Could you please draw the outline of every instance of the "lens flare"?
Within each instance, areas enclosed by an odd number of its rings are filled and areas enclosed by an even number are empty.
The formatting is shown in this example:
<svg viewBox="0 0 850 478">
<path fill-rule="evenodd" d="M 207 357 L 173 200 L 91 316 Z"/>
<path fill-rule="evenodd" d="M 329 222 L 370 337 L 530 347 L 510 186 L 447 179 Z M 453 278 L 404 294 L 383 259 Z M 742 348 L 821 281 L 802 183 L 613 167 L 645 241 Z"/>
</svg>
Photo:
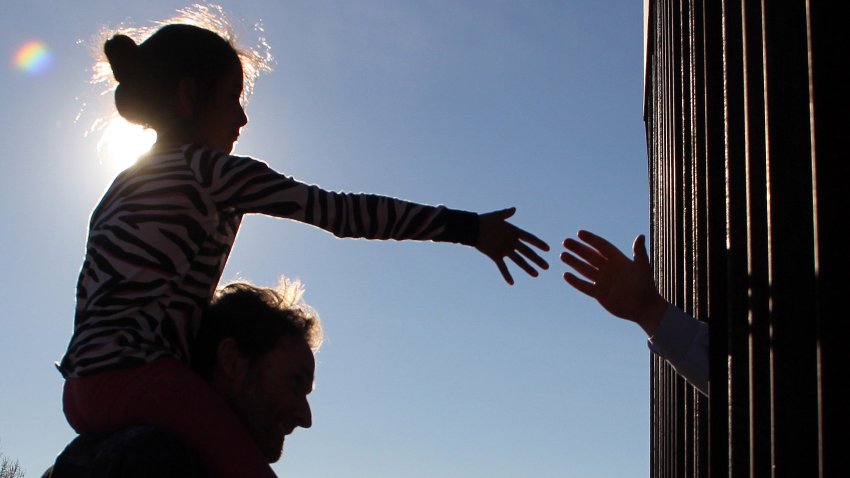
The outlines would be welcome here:
<svg viewBox="0 0 850 478">
<path fill-rule="evenodd" d="M 37 40 L 31 40 L 22 45 L 17 51 L 14 56 L 14 64 L 16 68 L 31 75 L 40 75 L 48 71 L 53 64 L 53 56 L 44 43 Z"/>
</svg>

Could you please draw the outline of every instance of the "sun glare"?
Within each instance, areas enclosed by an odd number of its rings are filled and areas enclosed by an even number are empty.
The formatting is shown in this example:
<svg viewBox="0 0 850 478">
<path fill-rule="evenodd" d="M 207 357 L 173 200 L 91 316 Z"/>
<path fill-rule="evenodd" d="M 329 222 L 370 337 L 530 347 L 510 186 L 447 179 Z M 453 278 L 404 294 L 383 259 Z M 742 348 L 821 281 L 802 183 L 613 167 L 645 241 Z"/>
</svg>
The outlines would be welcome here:
<svg viewBox="0 0 850 478">
<path fill-rule="evenodd" d="M 156 132 L 130 123 L 118 116 L 114 116 L 105 127 L 97 146 L 98 152 L 102 162 L 118 172 L 132 165 L 139 156 L 147 152 L 156 140 Z"/>
</svg>

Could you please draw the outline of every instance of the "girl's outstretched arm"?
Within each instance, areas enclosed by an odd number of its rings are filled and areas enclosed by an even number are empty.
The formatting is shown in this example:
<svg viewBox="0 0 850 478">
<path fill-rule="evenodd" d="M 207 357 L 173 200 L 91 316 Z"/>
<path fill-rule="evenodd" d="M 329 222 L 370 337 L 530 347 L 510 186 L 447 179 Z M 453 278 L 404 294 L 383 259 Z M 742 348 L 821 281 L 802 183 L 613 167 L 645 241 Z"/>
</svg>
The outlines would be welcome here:
<svg viewBox="0 0 850 478">
<path fill-rule="evenodd" d="M 264 163 L 250 158 L 232 156 L 198 147 L 189 146 L 183 152 L 201 187 L 218 210 L 230 210 L 238 214 L 257 213 L 296 220 L 319 227 L 337 236 L 385 240 L 417 240 L 456 243 L 475 247 L 494 261 L 507 283 L 514 284 L 503 258 L 507 257 L 532 276 L 538 276 L 535 266 L 547 270 L 548 264 L 530 246 L 546 251 L 550 248 L 544 241 L 506 221 L 516 210 L 512 208 L 483 214 L 415 203 L 385 196 L 358 193 L 354 194 L 328 191 L 314 185 L 308 185 L 275 172 Z"/>
<path fill-rule="evenodd" d="M 515 213 L 515 207 L 479 215 L 479 233 L 476 248 L 495 262 L 500 272 L 507 283 L 513 285 L 514 281 L 508 269 L 504 259 L 506 256 L 532 277 L 537 277 L 538 271 L 526 260 L 528 259 L 542 269 L 548 269 L 548 263 L 538 255 L 536 251 L 528 246 L 533 246 L 543 251 L 548 251 L 549 247 L 546 243 L 534 235 L 505 221 Z"/>
</svg>

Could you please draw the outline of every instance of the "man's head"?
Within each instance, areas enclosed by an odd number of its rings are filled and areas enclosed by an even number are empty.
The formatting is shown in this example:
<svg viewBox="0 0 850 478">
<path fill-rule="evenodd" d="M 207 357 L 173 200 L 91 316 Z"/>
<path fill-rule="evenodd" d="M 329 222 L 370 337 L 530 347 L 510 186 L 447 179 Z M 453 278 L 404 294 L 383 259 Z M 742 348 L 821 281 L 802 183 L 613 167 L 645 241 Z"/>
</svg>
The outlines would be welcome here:
<svg viewBox="0 0 850 478">
<path fill-rule="evenodd" d="M 194 368 L 224 396 L 270 462 L 278 461 L 282 453 L 284 437 L 299 426 L 309 428 L 312 422 L 307 396 L 312 390 L 315 364 L 313 354 L 322 342 L 322 329 L 319 319 L 309 307 L 299 302 L 301 293 L 300 284 L 283 281 L 277 289 L 255 287 L 246 283 L 234 283 L 219 289 L 204 314 L 193 354 Z"/>
</svg>

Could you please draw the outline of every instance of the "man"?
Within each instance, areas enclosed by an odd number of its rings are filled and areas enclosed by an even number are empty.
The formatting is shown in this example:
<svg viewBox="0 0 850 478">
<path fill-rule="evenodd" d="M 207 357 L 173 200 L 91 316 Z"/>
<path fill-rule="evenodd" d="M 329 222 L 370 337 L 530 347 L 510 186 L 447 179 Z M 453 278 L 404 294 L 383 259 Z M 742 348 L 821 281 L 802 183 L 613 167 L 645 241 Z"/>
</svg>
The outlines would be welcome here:
<svg viewBox="0 0 850 478">
<path fill-rule="evenodd" d="M 319 318 L 310 307 L 300 301 L 301 285 L 283 280 L 277 289 L 259 288 L 246 283 L 234 283 L 219 289 L 205 312 L 193 351 L 193 367 L 228 403 L 270 463 L 278 461 L 282 454 L 285 437 L 298 427 L 309 428 L 313 422 L 307 396 L 312 391 L 315 365 L 313 353 L 319 349 L 323 336 Z M 105 435 L 80 435 L 58 457 L 56 463 L 44 476 L 54 478 L 89 476 L 124 478 L 149 476 L 168 477 L 206 477 L 207 473 L 193 451 L 168 432 L 148 426 L 140 426 Z"/>
<path fill-rule="evenodd" d="M 565 251 L 561 255 L 562 261 L 588 280 L 584 280 L 569 272 L 564 273 L 564 279 L 577 290 L 595 299 L 607 310 L 615 316 L 637 323 L 647 335 L 649 348 L 667 360 L 685 379 L 702 393 L 708 396 L 709 384 L 709 347 L 708 324 L 697 320 L 665 301 L 657 290 L 653 280 L 643 234 L 637 237 L 633 245 L 633 261 L 628 258 L 608 241 L 587 231 L 579 231 L 578 240 L 568 237 L 564 242 Z"/>
</svg>

